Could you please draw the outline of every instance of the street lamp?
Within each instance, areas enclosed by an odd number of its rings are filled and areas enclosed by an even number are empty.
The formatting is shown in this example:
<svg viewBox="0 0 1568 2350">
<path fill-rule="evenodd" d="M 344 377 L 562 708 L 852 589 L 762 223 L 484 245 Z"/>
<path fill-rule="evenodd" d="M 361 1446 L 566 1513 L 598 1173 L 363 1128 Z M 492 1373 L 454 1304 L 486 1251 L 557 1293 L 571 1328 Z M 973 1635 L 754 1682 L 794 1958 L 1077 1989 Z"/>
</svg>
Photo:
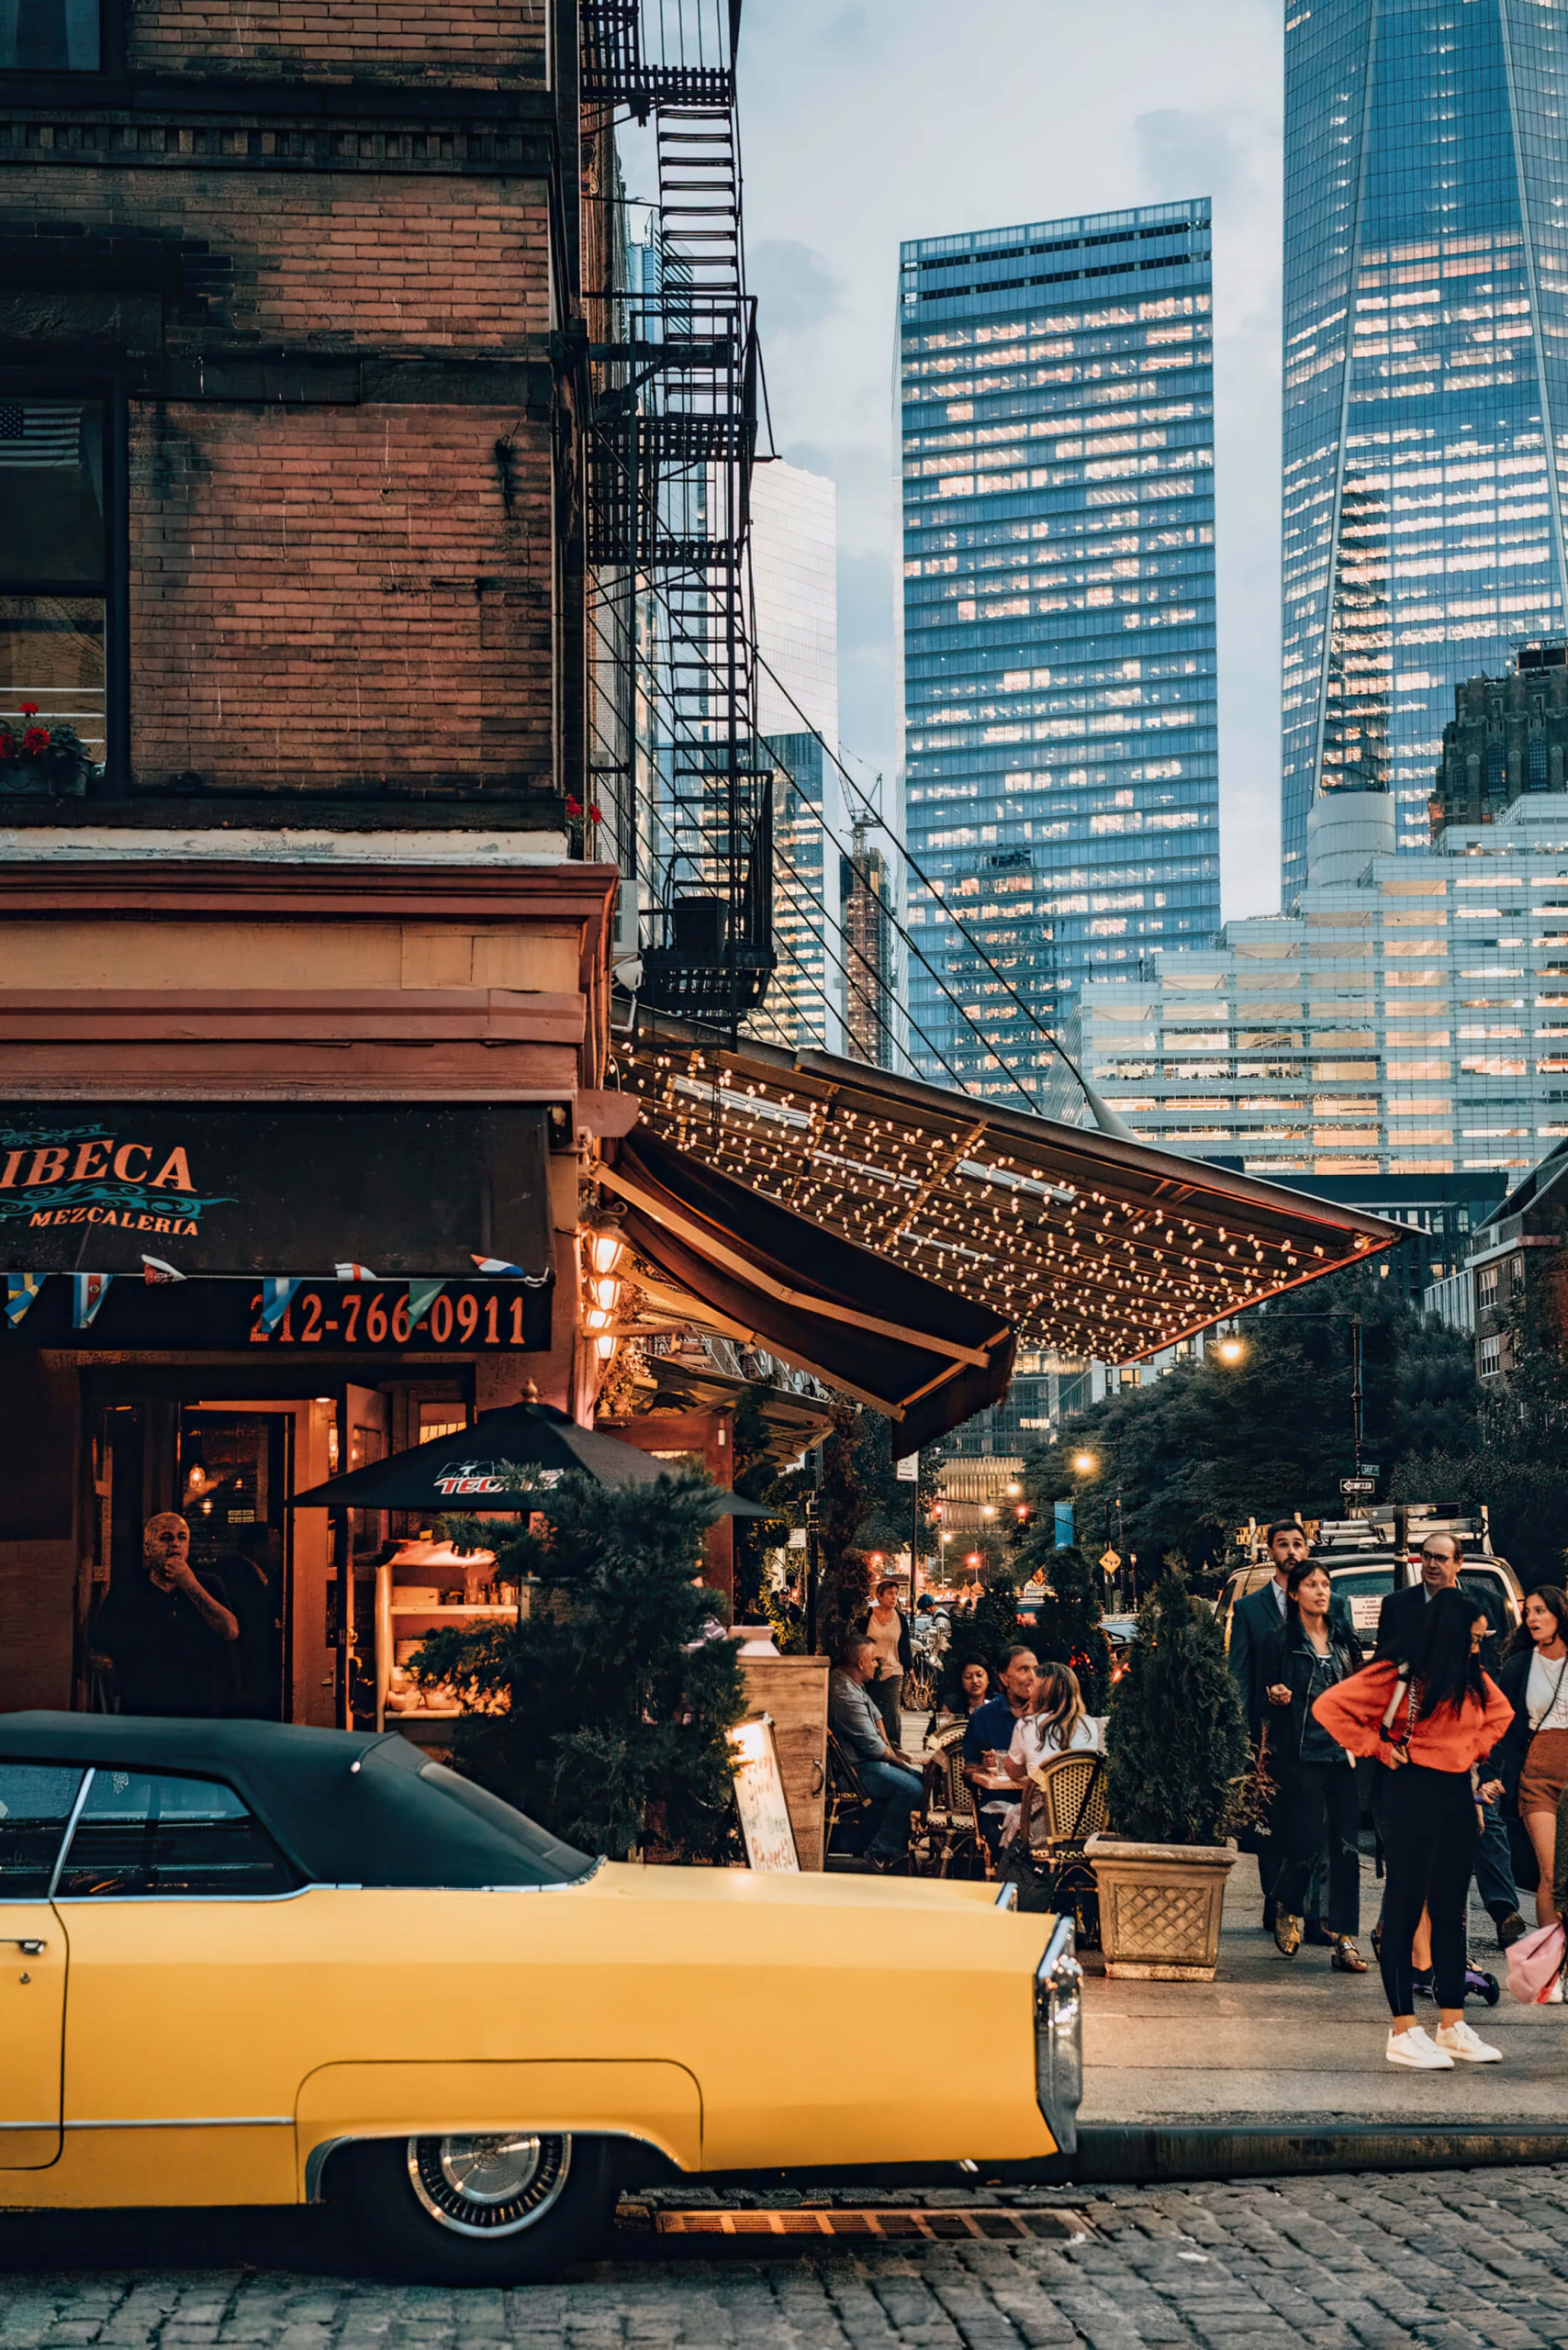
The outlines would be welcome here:
<svg viewBox="0 0 1568 2350">
<path fill-rule="evenodd" d="M 1076 1472 L 1085 1476 L 1093 1473 L 1097 1466 L 1096 1456 L 1087 1451 L 1080 1451 L 1073 1456 L 1072 1465 Z"/>
<path fill-rule="evenodd" d="M 1228 1365 L 1234 1365 L 1244 1360 L 1247 1352 L 1245 1342 L 1237 1337 L 1226 1337 L 1217 1342 L 1214 1349 L 1219 1360 Z"/>
</svg>

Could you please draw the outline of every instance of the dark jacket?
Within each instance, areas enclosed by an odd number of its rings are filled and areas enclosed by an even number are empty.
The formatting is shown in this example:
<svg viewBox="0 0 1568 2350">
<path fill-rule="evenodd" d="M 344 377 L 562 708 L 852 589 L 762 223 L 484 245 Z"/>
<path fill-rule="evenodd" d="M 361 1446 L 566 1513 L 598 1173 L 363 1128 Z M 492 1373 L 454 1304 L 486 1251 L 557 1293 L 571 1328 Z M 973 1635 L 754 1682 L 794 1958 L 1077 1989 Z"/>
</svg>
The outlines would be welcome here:
<svg viewBox="0 0 1568 2350">
<path fill-rule="evenodd" d="M 907 1673 L 913 1671 L 914 1662 L 909 1619 L 901 1608 L 897 1610 L 899 1624 L 898 1656 L 901 1669 Z M 855 1630 L 863 1636 L 868 1633 L 870 1611 L 867 1610 L 857 1620 Z"/>
<path fill-rule="evenodd" d="M 1384 1597 L 1380 1611 L 1373 1661 L 1408 1662 L 1421 1628 L 1428 1601 L 1424 1586 L 1419 1581 Z M 1501 1684 L 1502 1662 L 1498 1653 L 1499 1643 L 1495 1630 L 1482 1642 L 1481 1660 L 1484 1670 Z M 1483 1603 L 1477 1602 L 1476 1614 L 1490 1614 Z"/>
<path fill-rule="evenodd" d="M 1307 1696 L 1317 1655 L 1298 1623 L 1294 1628 L 1282 1622 L 1274 1634 L 1263 1667 L 1270 1755 L 1289 1763 L 1298 1759 L 1307 1721 Z M 1329 1627 L 1330 1653 L 1339 1661 L 1341 1680 L 1361 1670 L 1361 1647 L 1352 1631 L 1330 1609 Z M 1266 1697 L 1268 1685 L 1286 1684 L 1293 1693 L 1289 1707 L 1275 1705 Z"/>
<path fill-rule="evenodd" d="M 1271 1667 L 1285 1621 L 1271 1583 L 1248 1595 L 1233 1609 L 1227 1662 L 1239 1691 L 1253 1742 L 1258 1743 L 1265 1721 L 1272 1711 L 1266 1695 L 1267 1685 L 1277 1677 Z M 1348 1600 L 1337 1594 L 1330 1598 L 1329 1617 L 1331 1631 L 1351 1644 L 1359 1666 L 1360 1653 Z"/>
</svg>

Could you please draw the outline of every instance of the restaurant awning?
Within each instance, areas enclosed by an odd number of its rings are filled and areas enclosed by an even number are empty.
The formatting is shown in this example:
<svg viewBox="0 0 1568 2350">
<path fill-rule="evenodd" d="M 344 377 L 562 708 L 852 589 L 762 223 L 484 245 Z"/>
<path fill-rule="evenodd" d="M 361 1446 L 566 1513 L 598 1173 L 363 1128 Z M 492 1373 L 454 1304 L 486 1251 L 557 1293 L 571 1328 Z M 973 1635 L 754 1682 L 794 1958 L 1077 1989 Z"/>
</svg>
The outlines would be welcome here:
<svg viewBox="0 0 1568 2350">
<path fill-rule="evenodd" d="M 622 1073 L 644 1106 L 632 1147 L 718 1181 L 754 1215 L 773 1202 L 894 1270 L 920 1275 L 999 1326 L 1012 1326 L 1022 1347 L 1118 1364 L 1137 1361 L 1247 1307 L 1377 1253 L 1408 1236 L 1399 1225 L 1162 1149 L 1034 1115 L 830 1055 L 749 1044 L 731 1050 L 668 1020 L 643 1017 Z"/>
<path fill-rule="evenodd" d="M 712 1311 L 723 1327 L 893 1418 L 899 1449 L 911 1452 L 940 1437 L 1004 1393 L 1014 1356 L 1014 1334 L 1004 1316 L 816 1225 L 705 1164 L 700 1157 L 640 1130 L 618 1144 L 599 1180 L 625 1203 L 623 1231 L 639 1256 Z"/>
</svg>

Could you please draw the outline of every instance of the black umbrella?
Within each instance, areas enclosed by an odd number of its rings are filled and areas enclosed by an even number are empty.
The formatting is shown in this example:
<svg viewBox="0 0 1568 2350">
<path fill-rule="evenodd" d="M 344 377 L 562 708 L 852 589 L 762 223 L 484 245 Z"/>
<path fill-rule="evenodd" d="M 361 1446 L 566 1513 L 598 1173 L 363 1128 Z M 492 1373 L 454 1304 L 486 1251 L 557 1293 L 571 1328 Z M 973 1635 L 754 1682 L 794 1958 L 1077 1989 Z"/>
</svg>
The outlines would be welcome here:
<svg viewBox="0 0 1568 2350">
<path fill-rule="evenodd" d="M 476 1427 L 442 1436 L 291 1496 L 288 1507 L 397 1508 L 420 1512 L 527 1513 L 542 1508 L 545 1489 L 566 1472 L 581 1472 L 604 1486 L 651 1486 L 673 1466 L 618 1438 L 584 1427 L 556 1408 L 534 1401 L 480 1413 Z M 732 1493 L 714 1487 L 711 1499 L 711 1516 L 764 1518 L 778 1514 Z M 534 1484 L 520 1490 L 519 1472 L 532 1472 Z"/>
</svg>

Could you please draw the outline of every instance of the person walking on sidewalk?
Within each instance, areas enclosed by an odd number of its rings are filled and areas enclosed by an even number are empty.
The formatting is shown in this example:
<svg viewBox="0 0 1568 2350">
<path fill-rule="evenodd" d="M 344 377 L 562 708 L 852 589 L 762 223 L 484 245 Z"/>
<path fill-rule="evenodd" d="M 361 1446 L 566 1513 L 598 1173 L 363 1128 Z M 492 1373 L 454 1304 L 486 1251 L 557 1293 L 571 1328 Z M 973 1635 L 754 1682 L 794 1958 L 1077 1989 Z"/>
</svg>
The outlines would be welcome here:
<svg viewBox="0 0 1568 2350">
<path fill-rule="evenodd" d="M 1410 1656 L 1417 1642 L 1427 1607 L 1441 1590 L 1459 1588 L 1463 1554 L 1458 1538 L 1444 1531 L 1428 1534 L 1422 1545 L 1420 1581 L 1387 1595 L 1380 1609 L 1373 1662 Z M 1473 1865 L 1477 1890 L 1495 1929 L 1497 1947 L 1504 1951 L 1528 1930 L 1520 1913 L 1506 1827 L 1496 1803 L 1496 1780 L 1492 1778 L 1481 1789 L 1481 1833 Z M 1495 1628 L 1488 1616 L 1487 1635 L 1481 1651 L 1482 1669 L 1497 1678 L 1501 1672 Z"/>
<path fill-rule="evenodd" d="M 1537 1924 L 1550 1924 L 1560 1913 L 1553 1894 L 1558 1807 L 1568 1783 L 1568 1597 L 1560 1587 L 1543 1584 L 1529 1595 L 1524 1604 L 1524 1617 L 1498 1674 L 1499 1684 L 1514 1709 L 1514 1719 L 1495 1761 L 1536 1852 L 1540 1874 L 1536 1896 Z"/>
<path fill-rule="evenodd" d="M 1286 1620 L 1275 1635 L 1265 1691 L 1272 1711 L 1268 1750 L 1282 1796 L 1278 1807 L 1286 1832 L 1286 1854 L 1276 1883 L 1275 1942 L 1283 1955 L 1294 1958 L 1302 1942 L 1306 1889 L 1320 1859 L 1326 1862 L 1333 1969 L 1358 1975 L 1368 1970 L 1356 1944 L 1360 1901 L 1359 1801 L 1352 1755 L 1330 1736 L 1311 1711 L 1319 1695 L 1361 1671 L 1360 1646 L 1330 1615 L 1331 1582 L 1321 1562 L 1298 1561 L 1288 1572 Z"/>
<path fill-rule="evenodd" d="M 1313 1715 L 1337 1745 L 1383 1763 L 1374 1803 L 1387 1864 L 1380 1964 L 1392 2020 L 1385 2053 L 1388 2063 L 1414 2069 L 1448 2069 L 1454 2064 L 1500 2061 L 1501 2052 L 1482 2041 L 1463 2019 L 1466 1962 L 1465 1908 L 1480 1830 L 1473 1770 L 1506 1736 L 1514 1710 L 1480 1662 L 1480 1646 L 1489 1628 L 1486 1615 L 1461 1590 L 1448 1587 L 1429 1597 L 1408 1657 L 1378 1662 L 1325 1691 L 1313 1702 Z M 1424 1908 L 1428 1912 L 1439 2028 L 1430 2036 L 1415 2020 L 1411 1975 L 1414 1938 Z"/>
<path fill-rule="evenodd" d="M 869 1639 L 877 1653 L 877 1672 L 868 1692 L 882 1717 L 891 1747 L 898 1748 L 902 1740 L 902 1702 L 905 1676 L 913 1670 L 913 1651 L 908 1618 L 898 1604 L 899 1585 L 895 1580 L 884 1579 L 877 1584 L 875 1605 L 855 1628 L 860 1635 Z"/>
</svg>

